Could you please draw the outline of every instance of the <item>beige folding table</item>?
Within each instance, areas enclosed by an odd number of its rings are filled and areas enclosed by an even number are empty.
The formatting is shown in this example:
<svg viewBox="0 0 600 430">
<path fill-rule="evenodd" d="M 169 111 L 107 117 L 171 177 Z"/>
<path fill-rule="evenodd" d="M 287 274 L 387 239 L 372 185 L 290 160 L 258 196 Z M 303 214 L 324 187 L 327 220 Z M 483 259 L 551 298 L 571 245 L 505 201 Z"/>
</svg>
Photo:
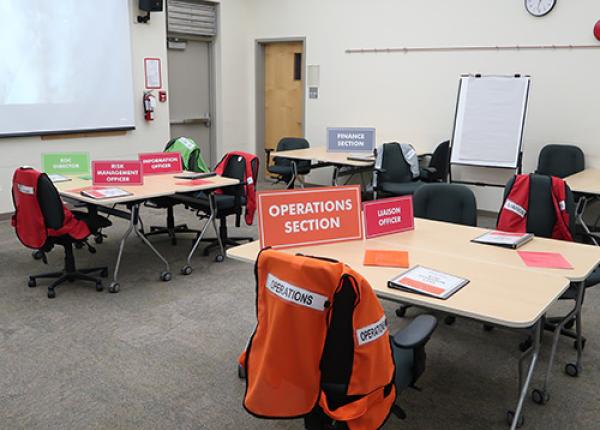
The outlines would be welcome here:
<svg viewBox="0 0 600 430">
<path fill-rule="evenodd" d="M 419 219 L 416 219 L 416 230 L 367 240 L 287 249 L 283 251 L 336 259 L 349 265 L 362 274 L 370 283 L 379 297 L 401 303 L 414 305 L 513 329 L 528 329 L 532 331 L 532 346 L 519 358 L 519 395 L 515 412 L 509 411 L 508 418 L 513 429 L 517 427 L 525 399 L 539 355 L 542 329 L 546 312 L 568 288 L 571 280 L 582 282 L 594 269 L 600 260 L 600 251 L 593 247 L 538 238 L 526 245 L 522 249 L 541 251 L 561 251 L 575 268 L 571 271 L 527 268 L 513 250 L 471 243 L 472 239 L 482 234 L 487 230 Z M 387 282 L 402 269 L 363 266 L 364 249 L 395 249 L 409 251 L 411 266 L 422 265 L 469 279 L 470 283 L 446 301 L 387 288 Z M 228 257 L 248 262 L 254 262 L 259 252 L 259 242 L 255 242 L 227 250 Z M 530 355 L 531 362 L 524 378 L 523 364 Z M 578 367 L 582 348 L 578 348 Z M 550 371 L 548 366 L 544 391 Z"/>
<path fill-rule="evenodd" d="M 585 222 L 583 216 L 588 205 L 591 201 L 600 199 L 600 170 L 594 169 L 586 169 L 573 175 L 569 176 L 564 179 L 567 183 L 573 192 L 581 195 L 577 202 L 576 215 L 578 222 L 589 236 L 595 245 L 599 245 L 599 238 L 593 236 L 589 228 Z"/>
<path fill-rule="evenodd" d="M 92 181 L 78 177 L 70 177 L 70 181 L 62 182 L 55 184 L 63 198 L 86 204 L 90 212 L 103 212 L 120 218 L 129 219 L 129 227 L 121 238 L 112 281 L 109 287 L 109 292 L 116 293 L 121 289 L 118 279 L 121 261 L 126 241 L 132 232 L 140 238 L 164 264 L 164 269 L 160 275 L 161 280 L 168 281 L 172 278 L 169 263 L 164 257 L 151 243 L 139 229 L 140 219 L 139 215 L 140 207 L 143 202 L 153 198 L 169 196 L 174 196 L 178 193 L 185 193 L 205 191 L 209 194 L 211 213 L 196 242 L 194 247 L 188 256 L 188 266 L 194 251 L 207 229 L 208 225 L 212 224 L 220 244 L 220 238 L 215 220 L 215 208 L 213 191 L 219 188 L 240 184 L 238 180 L 219 176 L 204 178 L 202 184 L 197 184 L 189 180 L 176 178 L 173 174 L 145 176 L 143 185 L 135 186 L 122 186 L 117 184 L 113 185 L 131 194 L 123 197 L 104 199 L 96 199 L 80 194 L 84 189 L 92 187 Z M 128 211 L 116 209 L 117 204 L 127 206 Z M 221 254 L 225 253 L 221 243 Z"/>
</svg>

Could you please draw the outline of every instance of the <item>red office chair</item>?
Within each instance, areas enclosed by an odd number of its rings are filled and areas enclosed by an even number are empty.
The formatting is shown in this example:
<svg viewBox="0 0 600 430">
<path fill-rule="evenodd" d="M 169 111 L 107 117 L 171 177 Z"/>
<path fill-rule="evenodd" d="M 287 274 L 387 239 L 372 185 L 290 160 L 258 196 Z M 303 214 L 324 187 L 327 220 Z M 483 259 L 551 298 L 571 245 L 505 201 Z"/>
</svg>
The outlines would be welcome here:
<svg viewBox="0 0 600 430">
<path fill-rule="evenodd" d="M 41 251 L 43 260 L 47 263 L 45 254 L 56 245 L 64 246 L 65 252 L 65 268 L 61 271 L 29 276 L 29 287 L 37 287 L 37 279 L 46 278 L 55 279 L 48 287 L 48 298 L 55 298 L 55 288 L 65 282 L 79 280 L 94 282 L 98 291 L 103 291 L 101 279 L 88 275 L 98 271 L 103 278 L 108 275 L 108 267 L 99 267 L 76 270 L 72 244 L 86 244 L 91 253 L 95 253 L 95 249 L 87 243 L 87 237 L 103 228 L 111 225 L 110 221 L 104 217 L 78 212 L 72 212 L 64 206 L 59 194 L 52 182 L 46 174 L 29 167 L 22 167 L 14 171 L 12 193 L 15 212 L 12 218 L 12 224 L 20 241 L 27 247 Z"/>
</svg>

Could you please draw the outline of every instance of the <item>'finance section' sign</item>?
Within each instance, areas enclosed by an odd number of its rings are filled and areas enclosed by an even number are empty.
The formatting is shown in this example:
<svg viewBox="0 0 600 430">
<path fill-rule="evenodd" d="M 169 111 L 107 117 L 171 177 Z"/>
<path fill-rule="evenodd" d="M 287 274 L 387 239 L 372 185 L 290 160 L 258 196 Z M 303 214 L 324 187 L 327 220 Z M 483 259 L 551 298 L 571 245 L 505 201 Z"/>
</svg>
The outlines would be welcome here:
<svg viewBox="0 0 600 430">
<path fill-rule="evenodd" d="M 362 239 L 361 204 L 360 186 L 341 186 L 337 187 L 323 187 L 307 190 L 266 191 L 257 194 L 258 208 L 259 229 L 261 248 L 269 247 L 278 248 L 358 239 Z"/>
<path fill-rule="evenodd" d="M 132 185 L 143 185 L 142 163 L 139 161 L 124 160 L 122 161 L 92 161 L 92 173 L 93 185 L 111 185 L 116 186 L 121 185 L 125 186 Z"/>
<path fill-rule="evenodd" d="M 414 217 L 412 196 L 404 196 L 395 198 L 383 199 L 364 203 L 363 206 L 365 225 L 365 234 L 367 239 L 383 235 L 401 232 L 414 229 Z"/>
<path fill-rule="evenodd" d="M 327 148 L 329 152 L 373 152 L 375 145 L 375 128 L 328 128 L 327 131 L 328 136 L 327 139 L 328 144 Z"/>
</svg>

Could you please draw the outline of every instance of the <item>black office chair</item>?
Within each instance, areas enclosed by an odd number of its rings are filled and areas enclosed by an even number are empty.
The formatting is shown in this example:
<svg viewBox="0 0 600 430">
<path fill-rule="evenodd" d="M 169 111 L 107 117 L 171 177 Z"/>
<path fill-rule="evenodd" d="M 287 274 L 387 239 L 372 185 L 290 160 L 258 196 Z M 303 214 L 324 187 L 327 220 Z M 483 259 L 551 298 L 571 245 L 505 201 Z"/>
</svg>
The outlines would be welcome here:
<svg viewBox="0 0 600 430">
<path fill-rule="evenodd" d="M 242 213 L 246 205 L 246 198 L 244 185 L 246 168 L 246 160 L 242 157 L 230 157 L 224 169 L 222 176 L 224 177 L 238 179 L 241 184 L 227 187 L 221 189 L 221 193 L 215 195 L 216 216 L 219 220 L 219 237 L 224 248 L 240 245 L 240 242 L 246 241 L 250 242 L 255 239 L 251 237 L 230 237 L 228 234 L 227 217 L 235 214 L 235 226 L 240 228 Z M 201 192 L 192 197 L 186 196 L 178 196 L 177 198 L 182 200 L 191 208 L 197 211 L 198 215 L 205 218 L 211 214 L 211 208 L 208 195 Z M 204 239 L 210 243 L 203 251 L 203 256 L 208 256 L 211 250 L 220 247 L 219 239 Z M 258 176 L 258 158 L 254 158 L 252 165 L 252 170 L 254 179 Z M 223 260 L 223 256 L 219 254 L 215 259 L 219 262 Z"/>
<path fill-rule="evenodd" d="M 156 209 L 167 210 L 166 226 L 151 226 L 149 232 L 143 232 L 146 237 L 166 234 L 171 240 L 172 245 L 177 245 L 177 234 L 184 234 L 189 233 L 198 234 L 201 232 L 196 229 L 191 229 L 185 224 L 176 225 L 174 215 L 174 207 L 182 203 L 182 202 L 170 197 L 158 197 L 145 202 L 144 206 Z M 205 173 L 198 168 L 199 165 L 203 166 L 205 165 L 200 152 L 200 148 L 198 146 L 197 149 L 189 151 L 189 159 L 183 159 L 184 154 L 180 152 L 182 158 L 183 166 L 188 166 L 186 170 L 192 172 Z M 169 141 L 165 147 L 164 151 L 166 152 L 172 149 L 173 144 L 181 138 L 174 138 Z"/>
<path fill-rule="evenodd" d="M 600 269 L 596 269 L 585 281 L 585 287 L 580 298 L 578 294 L 579 288 L 573 282 L 569 288 L 559 299 L 573 301 L 575 306 L 565 316 L 546 318 L 544 329 L 556 333 L 550 360 L 552 363 L 559 334 L 575 339 L 574 345 L 578 352 L 577 363 L 568 363 L 565 367 L 565 372 L 572 377 L 578 376 L 580 369 L 579 364 L 582 350 L 585 346 L 586 340 L 582 334 L 581 319 L 582 315 L 581 308 L 585 294 L 585 290 L 600 283 Z M 526 231 L 540 237 L 551 238 L 556 218 L 555 211 L 551 197 L 551 176 L 532 174 L 530 178 L 530 187 L 528 213 Z M 575 206 L 573 194 L 566 183 L 566 209 L 570 217 L 570 230 L 574 232 L 575 222 Z M 534 390 L 532 397 L 535 402 L 542 404 L 548 400 L 546 386 L 548 375 L 543 390 Z M 507 184 L 505 188 L 503 206 L 515 181 L 514 176 Z M 532 341 L 530 337 L 524 342 L 520 344 L 520 349 L 525 352 L 531 345 Z M 576 327 L 576 331 L 571 330 L 574 324 Z"/>
<path fill-rule="evenodd" d="M 421 186 L 415 193 L 413 197 L 413 204 L 415 217 L 470 226 L 476 226 L 477 222 L 477 205 L 474 193 L 467 186 L 456 184 L 433 183 Z M 407 309 L 412 305 L 400 305 L 396 310 L 397 317 L 405 317 Z M 448 316 L 445 320 L 446 324 L 453 324 L 456 318 L 452 316 Z"/>
<path fill-rule="evenodd" d="M 285 182 L 289 188 L 294 188 L 295 180 L 300 175 L 306 175 L 310 173 L 311 167 L 311 160 L 294 160 L 282 157 L 274 157 L 274 165 L 270 165 L 270 155 L 273 149 L 265 149 L 267 156 L 267 168 L 268 172 L 276 176 L 278 182 Z M 289 137 L 285 137 L 278 142 L 276 151 L 279 152 L 302 149 L 306 149 L 310 147 L 309 143 L 305 138 Z"/>
<path fill-rule="evenodd" d="M 432 154 L 421 154 L 419 157 L 420 164 L 427 163 L 426 167 L 421 168 L 421 175 L 420 179 L 424 182 L 447 182 L 449 170 L 450 152 L 450 141 L 445 141 L 438 145 Z"/>
<path fill-rule="evenodd" d="M 38 174 L 34 197 L 38 201 L 40 213 L 20 206 L 25 197 L 19 195 L 23 190 L 28 194 L 33 195 L 34 191 L 29 192 L 23 188 L 23 183 L 33 178 L 39 173 L 30 168 L 19 168 L 15 174 L 13 189 L 13 201 L 15 205 L 15 215 L 13 219 L 13 223 L 20 241 L 27 247 L 31 247 L 31 232 L 36 231 L 41 235 L 35 240 L 44 240 L 40 247 L 35 246 L 42 254 L 42 260 L 47 264 L 46 253 L 56 245 L 62 246 L 65 251 L 65 261 L 63 271 L 38 274 L 29 276 L 28 286 L 32 288 L 37 286 L 37 279 L 56 279 L 48 286 L 47 293 L 48 298 L 55 298 L 55 288 L 64 283 L 77 280 L 93 282 L 99 292 L 103 290 L 101 279 L 89 275 L 98 271 L 101 277 L 109 276 L 107 266 L 81 269 L 76 269 L 73 247 L 74 244 L 86 245 L 91 253 L 97 252 L 87 241 L 87 237 L 92 234 L 96 234 L 100 229 L 110 226 L 111 222 L 106 218 L 100 216 L 93 212 L 87 213 L 66 210 L 58 192 L 53 183 L 45 173 Z M 86 237 L 81 237 L 81 222 L 85 223 L 89 230 Z M 66 219 L 71 214 L 75 217 L 65 224 Z M 48 230 L 59 231 L 54 235 L 49 235 Z M 18 214 L 18 211 L 28 210 L 27 214 Z M 23 231 L 29 231 L 27 238 L 23 235 Z"/>
<path fill-rule="evenodd" d="M 423 182 L 414 178 L 409 164 L 404 157 L 400 144 L 395 143 L 386 143 L 382 145 L 381 163 L 381 167 L 375 167 L 374 174 L 373 190 L 375 199 L 382 196 L 398 196 L 411 195 L 424 184 Z"/>
<path fill-rule="evenodd" d="M 584 170 L 585 168 L 585 157 L 583 152 L 578 146 L 570 145 L 551 144 L 543 147 L 539 154 L 538 165 L 535 173 L 543 175 L 554 176 L 564 178 Z"/>
</svg>

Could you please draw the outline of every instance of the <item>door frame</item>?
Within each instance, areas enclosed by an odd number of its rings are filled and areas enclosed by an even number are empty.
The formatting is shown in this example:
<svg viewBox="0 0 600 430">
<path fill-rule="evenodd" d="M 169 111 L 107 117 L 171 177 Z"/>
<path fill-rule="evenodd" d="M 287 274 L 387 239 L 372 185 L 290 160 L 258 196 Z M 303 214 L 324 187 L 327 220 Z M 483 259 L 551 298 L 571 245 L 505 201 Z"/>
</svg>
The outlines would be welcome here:
<svg viewBox="0 0 600 430">
<path fill-rule="evenodd" d="M 216 46 L 214 38 L 193 36 L 187 36 L 167 35 L 166 42 L 166 53 L 168 62 L 169 49 L 168 46 L 169 41 L 174 39 L 189 42 L 197 42 L 206 43 L 208 51 L 209 73 L 208 79 L 209 81 L 209 114 L 210 118 L 209 137 L 209 144 L 211 165 L 210 168 L 218 163 L 216 143 L 217 141 L 217 127 L 218 123 L 217 112 L 215 105 L 216 99 L 216 64 L 215 60 L 216 56 Z M 170 131 L 170 123 L 169 126 L 169 136 L 172 137 Z M 167 75 L 167 84 L 170 77 Z"/>
<path fill-rule="evenodd" d="M 256 154 L 263 166 L 266 162 L 266 155 L 264 149 L 265 123 L 264 97 L 265 87 L 264 73 L 265 67 L 264 61 L 265 53 L 265 46 L 274 43 L 279 43 L 300 42 L 302 45 L 302 77 L 301 81 L 302 89 L 302 104 L 301 108 L 302 114 L 302 136 L 305 137 L 306 131 L 306 55 L 307 50 L 306 37 L 284 37 L 278 38 L 255 39 L 255 76 L 256 84 L 255 105 L 256 139 L 255 146 Z M 260 169 L 264 175 L 265 169 Z"/>
</svg>

